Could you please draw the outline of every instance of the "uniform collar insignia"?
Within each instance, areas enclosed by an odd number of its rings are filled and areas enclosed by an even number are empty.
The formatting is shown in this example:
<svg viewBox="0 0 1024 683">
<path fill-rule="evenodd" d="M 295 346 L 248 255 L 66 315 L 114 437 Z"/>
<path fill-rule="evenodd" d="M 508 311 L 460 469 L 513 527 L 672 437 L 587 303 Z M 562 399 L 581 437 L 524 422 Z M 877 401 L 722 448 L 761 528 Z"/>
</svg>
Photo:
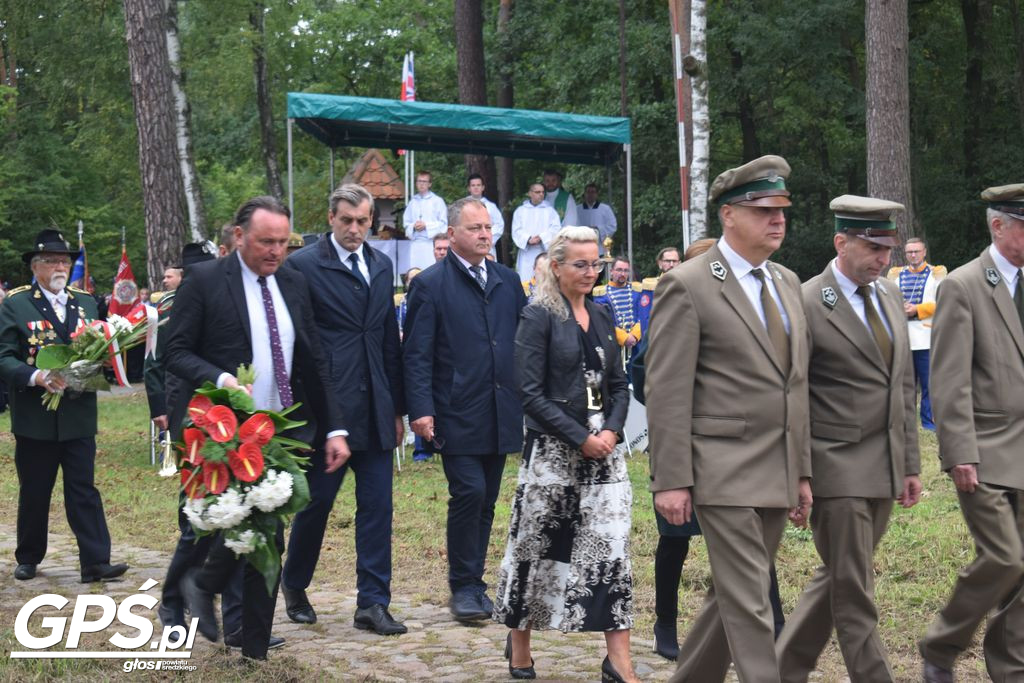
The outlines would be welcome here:
<svg viewBox="0 0 1024 683">
<path fill-rule="evenodd" d="M 821 289 L 822 302 L 831 309 L 834 309 L 838 301 L 838 295 L 832 286 L 827 286 Z"/>
<path fill-rule="evenodd" d="M 987 281 L 990 285 L 994 287 L 1001 281 L 1001 277 L 996 269 L 992 268 L 986 268 L 985 272 L 985 276 Z"/>
<path fill-rule="evenodd" d="M 728 272 L 725 266 L 719 261 L 717 260 L 710 263 L 711 274 L 717 279 L 721 281 L 725 281 Z"/>
</svg>

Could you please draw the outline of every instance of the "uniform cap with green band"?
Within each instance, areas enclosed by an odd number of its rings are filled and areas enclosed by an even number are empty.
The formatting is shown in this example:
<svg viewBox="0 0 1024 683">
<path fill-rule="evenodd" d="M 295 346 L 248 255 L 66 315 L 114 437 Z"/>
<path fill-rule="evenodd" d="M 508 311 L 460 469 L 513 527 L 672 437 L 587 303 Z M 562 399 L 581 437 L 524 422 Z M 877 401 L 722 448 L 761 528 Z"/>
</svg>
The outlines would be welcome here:
<svg viewBox="0 0 1024 683">
<path fill-rule="evenodd" d="M 787 207 L 791 205 L 790 194 L 785 185 L 791 169 L 784 158 L 774 155 L 766 155 L 735 168 L 727 170 L 715 178 L 710 190 L 711 200 L 721 205 L 734 205 L 760 207 Z"/>
<path fill-rule="evenodd" d="M 829 207 L 835 214 L 835 232 L 855 236 L 865 240 L 885 246 L 896 247 L 901 244 L 895 224 L 892 220 L 892 216 L 895 211 L 905 210 L 904 204 L 892 201 L 855 195 L 843 195 L 832 200 Z"/>
<path fill-rule="evenodd" d="M 984 190 L 981 195 L 981 199 L 989 204 L 989 208 L 1019 216 L 1024 216 L 1024 183 L 992 187 Z"/>
</svg>

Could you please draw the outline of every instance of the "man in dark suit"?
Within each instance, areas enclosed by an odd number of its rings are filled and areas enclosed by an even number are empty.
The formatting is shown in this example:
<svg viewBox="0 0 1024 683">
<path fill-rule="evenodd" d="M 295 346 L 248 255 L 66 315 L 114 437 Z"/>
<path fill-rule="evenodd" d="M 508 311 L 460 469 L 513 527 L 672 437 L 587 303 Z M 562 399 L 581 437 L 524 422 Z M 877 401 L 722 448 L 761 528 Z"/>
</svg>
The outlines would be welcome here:
<svg viewBox="0 0 1024 683">
<path fill-rule="evenodd" d="M 491 226 L 487 207 L 477 200 L 464 197 L 449 208 L 450 249 L 445 258 L 416 277 L 411 288 L 404 335 L 403 356 L 407 407 L 412 430 L 439 450 L 449 486 L 447 541 L 452 615 L 462 622 L 489 618 L 494 610 L 483 579 L 486 552 L 506 454 L 522 448 L 523 418 L 514 369 L 514 340 L 520 312 L 527 302 L 518 277 L 511 269 L 485 259 L 491 248 Z"/>
<path fill-rule="evenodd" d="M 300 623 L 316 623 L 316 614 L 305 593 L 317 564 L 330 510 L 348 468 L 356 476 L 356 501 L 357 607 L 353 626 L 386 635 L 406 633 L 406 628 L 388 613 L 391 595 L 392 474 L 391 451 L 402 441 L 404 408 L 399 333 L 393 308 L 392 263 L 388 257 L 364 244 L 373 216 L 373 197 L 363 186 L 343 184 L 330 195 L 328 221 L 332 231 L 290 256 L 286 265 L 302 273 L 309 284 L 317 330 L 330 362 L 330 388 L 338 404 L 343 406 L 348 427 L 347 443 L 353 454 L 344 467 L 331 473 L 324 472 L 322 450 L 312 456 L 309 476 L 311 503 L 294 518 L 281 584 L 290 620 Z"/>
<path fill-rule="evenodd" d="M 50 344 L 69 344 L 73 333 L 98 316 L 94 299 L 87 292 L 66 287 L 73 253 L 58 230 L 46 229 L 39 233 L 32 248 L 22 258 L 31 268 L 36 283 L 11 290 L 0 311 L 0 375 L 10 388 L 11 430 L 15 437 L 15 463 L 20 484 L 18 510 L 15 578 L 24 581 L 35 577 L 36 568 L 46 554 L 50 500 L 58 469 L 62 469 L 66 515 L 78 542 L 82 583 L 120 577 L 129 567 L 125 564 L 109 564 L 111 543 L 100 496 L 94 484 L 95 435 L 97 431 L 97 408 L 95 392 L 69 391 L 59 375 L 35 368 L 37 351 Z M 41 403 L 45 393 L 65 392 L 56 411 L 50 411 Z"/>
<path fill-rule="evenodd" d="M 253 365 L 257 380 L 248 387 L 257 409 L 279 410 L 295 403 L 303 403 L 296 419 L 308 419 L 315 427 L 305 438 L 317 444 L 324 443 L 325 465 L 331 472 L 341 467 L 349 455 L 341 417 L 326 386 L 327 373 L 313 318 L 313 311 L 305 279 L 293 269 L 281 270 L 290 234 L 289 210 L 273 197 L 262 196 L 246 201 L 235 214 L 236 254 L 218 261 L 196 264 L 178 291 L 169 329 L 166 356 L 167 370 L 181 378 L 192 390 L 210 381 L 221 387 L 240 387 L 234 373 L 240 364 Z M 220 536 L 213 543 L 203 570 L 190 570 L 181 583 L 190 612 L 199 619 L 199 631 L 210 640 L 217 640 L 218 630 L 212 607 L 212 594 L 222 592 L 241 558 L 236 558 Z M 242 655 L 251 659 L 266 659 L 277 589 L 268 595 L 263 576 L 246 562 L 243 587 Z M 277 544 L 283 546 L 283 530 L 279 529 Z"/>
</svg>

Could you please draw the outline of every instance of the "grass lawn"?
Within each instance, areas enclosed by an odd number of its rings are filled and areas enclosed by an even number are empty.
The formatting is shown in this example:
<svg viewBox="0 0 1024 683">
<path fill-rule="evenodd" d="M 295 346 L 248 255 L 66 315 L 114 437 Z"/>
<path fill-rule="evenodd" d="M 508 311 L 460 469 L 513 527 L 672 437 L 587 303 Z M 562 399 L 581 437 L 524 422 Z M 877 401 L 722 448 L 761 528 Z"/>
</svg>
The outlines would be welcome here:
<svg viewBox="0 0 1024 683">
<path fill-rule="evenodd" d="M 924 500 L 909 512 L 897 507 L 876 557 L 877 596 L 883 639 L 889 648 L 898 681 L 920 680 L 916 642 L 946 599 L 958 570 L 973 559 L 973 546 L 960 515 L 951 483 L 938 469 L 935 435 L 921 432 Z M 113 397 L 101 395 L 96 478 L 104 503 L 114 546 L 114 561 L 119 560 L 118 546 L 130 545 L 171 552 L 176 539 L 177 478 L 161 479 L 149 464 L 147 409 L 144 394 Z M 401 472 L 395 473 L 394 504 L 393 593 L 413 600 L 445 604 L 447 596 L 445 548 L 446 482 L 439 462 L 415 463 L 406 458 Z M 658 539 L 649 492 L 646 456 L 638 454 L 629 461 L 634 490 L 632 549 L 635 587 L 636 639 L 650 640 L 654 605 L 653 558 Z M 314 583 L 345 591 L 354 588 L 353 485 L 347 481 L 335 505 Z M 788 528 L 777 561 L 781 594 L 788 615 L 819 561 L 809 531 Z M 47 679 L 59 676 L 88 676 L 90 662 L 36 662 L 30 667 L 12 665 L 6 654 L 13 647 L 13 611 L 0 609 L 0 680 Z M 681 590 L 681 637 L 696 614 L 710 579 L 704 544 L 696 540 L 685 565 Z M 0 416 L 0 516 L 13 528 L 17 505 L 17 478 L 13 463 L 13 444 L 7 414 Z M 508 458 L 489 551 L 488 576 L 492 583 L 504 547 L 519 458 Z M 316 678 L 315 669 L 288 657 L 276 657 L 257 679 L 279 681 Z M 987 681 L 978 646 L 958 662 L 958 681 Z M 232 659 L 225 657 L 223 662 L 208 662 L 199 677 L 210 681 L 252 676 L 239 670 Z M 818 664 L 826 681 L 840 681 L 846 672 L 834 641 Z M 51 510 L 51 530 L 68 534 L 59 482 Z M 3 575 L 0 588 L 14 579 Z"/>
</svg>

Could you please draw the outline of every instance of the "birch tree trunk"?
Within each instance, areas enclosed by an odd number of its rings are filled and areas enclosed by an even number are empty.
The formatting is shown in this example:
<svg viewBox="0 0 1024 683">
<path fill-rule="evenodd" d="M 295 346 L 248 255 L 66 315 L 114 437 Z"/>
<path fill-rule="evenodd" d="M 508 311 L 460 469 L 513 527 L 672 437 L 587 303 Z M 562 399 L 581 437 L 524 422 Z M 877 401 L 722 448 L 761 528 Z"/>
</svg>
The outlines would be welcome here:
<svg viewBox="0 0 1024 683">
<path fill-rule="evenodd" d="M 909 100 L 908 77 L 908 0 L 871 0 L 866 3 L 865 24 L 866 81 L 867 184 L 869 196 L 901 202 L 907 211 L 897 213 L 895 219 L 901 243 L 913 234 L 913 212 L 910 159 Z"/>
<path fill-rule="evenodd" d="M 706 30 L 707 9 L 705 0 L 691 0 L 690 33 L 691 38 L 690 53 L 698 67 L 697 73 L 691 73 L 692 148 L 690 160 L 690 226 L 691 242 L 707 237 L 708 223 L 708 199 L 710 148 L 710 119 L 708 99 L 708 76 Z"/>
<path fill-rule="evenodd" d="M 147 267 L 148 283 L 151 287 L 162 281 L 164 268 L 179 261 L 186 227 L 184 192 L 176 144 L 174 107 L 171 96 L 172 76 L 166 40 L 166 25 L 165 0 L 124 0 L 125 25 L 136 123 L 138 131 L 138 147 L 147 240 Z"/>
<path fill-rule="evenodd" d="M 259 121 L 261 148 L 267 179 L 267 191 L 279 200 L 284 199 L 284 190 L 279 166 L 268 74 L 265 44 L 265 4 L 258 1 L 249 14 L 250 24 L 253 30 L 253 66 Z"/>
<path fill-rule="evenodd" d="M 180 65 L 180 43 L 178 37 L 178 21 L 177 0 L 166 0 L 167 27 L 166 36 L 169 62 L 172 74 L 171 83 L 171 91 L 175 110 L 176 140 L 192 242 L 199 242 L 206 239 L 206 226 L 205 211 L 193 155 L 190 128 L 190 109 L 184 87 L 185 78 Z"/>
</svg>

